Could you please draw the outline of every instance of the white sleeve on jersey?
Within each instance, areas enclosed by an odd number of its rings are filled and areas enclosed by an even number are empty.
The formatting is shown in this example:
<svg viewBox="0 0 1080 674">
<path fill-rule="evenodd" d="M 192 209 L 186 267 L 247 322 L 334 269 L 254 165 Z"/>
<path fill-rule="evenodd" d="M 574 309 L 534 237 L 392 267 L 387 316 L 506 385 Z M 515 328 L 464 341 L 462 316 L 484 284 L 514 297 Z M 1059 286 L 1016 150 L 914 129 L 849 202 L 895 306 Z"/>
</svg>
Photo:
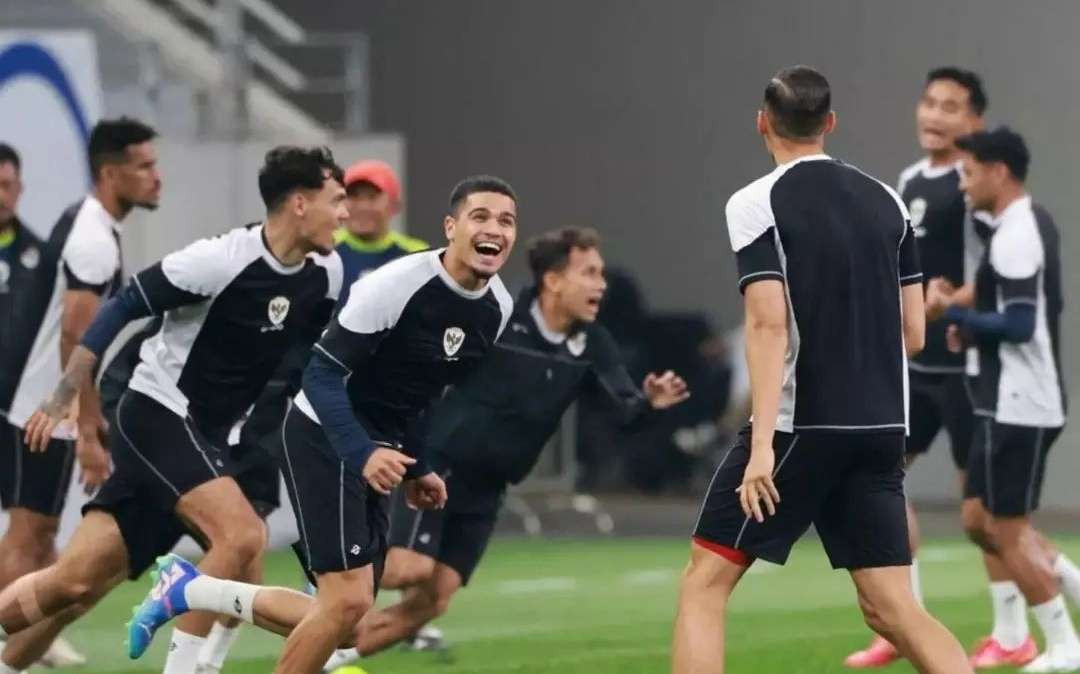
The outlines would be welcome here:
<svg viewBox="0 0 1080 674">
<path fill-rule="evenodd" d="M 337 301 L 340 295 L 342 289 L 344 272 L 342 260 L 336 250 L 332 250 L 328 255 L 322 255 L 317 253 L 313 253 L 309 255 L 314 262 L 325 269 L 329 280 L 328 288 L 326 298 Z"/>
<path fill-rule="evenodd" d="M 161 261 L 162 270 L 168 281 L 181 290 L 208 297 L 214 296 L 224 289 L 235 276 L 238 268 L 242 269 L 253 259 L 249 244 L 246 239 L 250 237 L 242 227 L 216 237 L 197 240 L 184 248 L 167 255 Z"/>
<path fill-rule="evenodd" d="M 120 264 L 120 251 L 116 241 L 109 231 L 91 222 L 83 220 L 86 216 L 80 211 L 64 246 L 62 253 L 63 262 L 74 276 L 86 284 L 98 286 L 111 282 Z"/>
<path fill-rule="evenodd" d="M 437 257 L 438 251 L 406 256 L 393 261 L 360 278 L 352 284 L 348 298 L 337 319 L 341 326 L 353 333 L 370 334 L 390 329 L 396 324 L 410 298 L 437 273 L 430 259 L 432 255 Z"/>
<path fill-rule="evenodd" d="M 764 233 L 776 225 L 775 216 L 772 210 L 770 199 L 771 187 L 776 181 L 772 173 L 751 183 L 737 192 L 728 200 L 725 210 L 727 224 L 731 245 L 734 252 L 739 251 L 756 240 Z"/>
</svg>

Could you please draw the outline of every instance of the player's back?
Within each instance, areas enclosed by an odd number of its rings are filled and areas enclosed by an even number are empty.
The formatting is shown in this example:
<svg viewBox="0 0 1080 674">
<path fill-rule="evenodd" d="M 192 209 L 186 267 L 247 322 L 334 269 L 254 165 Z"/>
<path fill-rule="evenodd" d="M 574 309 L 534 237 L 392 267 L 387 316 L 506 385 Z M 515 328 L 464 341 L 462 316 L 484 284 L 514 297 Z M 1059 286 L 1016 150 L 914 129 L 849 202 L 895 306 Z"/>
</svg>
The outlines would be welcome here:
<svg viewBox="0 0 1080 674">
<path fill-rule="evenodd" d="M 866 431 L 903 431 L 906 427 L 905 368 L 900 299 L 900 283 L 918 280 L 917 262 L 910 272 L 902 270 L 900 245 L 908 236 L 907 212 L 893 190 L 852 166 L 821 154 L 788 163 L 736 193 L 728 203 L 728 218 L 736 251 L 744 247 L 751 256 L 757 239 L 771 231 L 765 242 L 775 246 L 775 262 L 748 266 L 740 258 L 740 271 L 756 269 L 739 280 L 742 287 L 752 276 L 773 273 L 785 281 L 790 313 L 790 343 L 780 422 L 781 430 Z"/>
</svg>

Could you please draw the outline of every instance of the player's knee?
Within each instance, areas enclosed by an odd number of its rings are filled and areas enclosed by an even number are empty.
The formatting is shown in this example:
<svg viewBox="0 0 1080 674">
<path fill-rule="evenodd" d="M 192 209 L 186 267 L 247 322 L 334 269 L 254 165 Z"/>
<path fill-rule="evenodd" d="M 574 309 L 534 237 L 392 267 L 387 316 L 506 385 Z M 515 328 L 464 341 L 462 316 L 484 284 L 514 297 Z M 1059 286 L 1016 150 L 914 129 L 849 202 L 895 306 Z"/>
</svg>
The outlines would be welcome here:
<svg viewBox="0 0 1080 674">
<path fill-rule="evenodd" d="M 243 524 L 230 528 L 221 542 L 222 547 L 226 548 L 229 558 L 241 567 L 246 567 L 259 558 L 265 549 L 266 539 L 265 531 L 260 522 L 258 526 L 247 526 Z"/>
<path fill-rule="evenodd" d="M 962 511 L 962 525 L 966 535 L 975 545 L 987 552 L 993 552 L 995 548 L 987 518 L 980 508 L 965 506 Z"/>
<path fill-rule="evenodd" d="M 343 631 L 343 636 L 357 625 L 363 616 L 369 611 L 374 604 L 374 595 L 371 589 L 359 585 L 348 588 L 332 601 L 330 612 Z"/>
<path fill-rule="evenodd" d="M 903 619 L 904 611 L 909 608 L 903 601 L 885 594 L 873 598 L 859 594 L 859 605 L 868 628 L 890 640 L 895 635 Z"/>
</svg>

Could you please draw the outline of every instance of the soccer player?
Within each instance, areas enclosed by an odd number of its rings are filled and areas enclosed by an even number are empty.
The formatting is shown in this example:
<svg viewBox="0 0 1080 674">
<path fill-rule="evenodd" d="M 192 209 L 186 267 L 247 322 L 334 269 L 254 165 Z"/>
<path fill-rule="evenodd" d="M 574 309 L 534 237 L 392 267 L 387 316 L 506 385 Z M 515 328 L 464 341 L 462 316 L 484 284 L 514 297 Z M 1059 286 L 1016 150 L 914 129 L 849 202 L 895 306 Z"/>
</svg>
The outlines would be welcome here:
<svg viewBox="0 0 1080 674">
<path fill-rule="evenodd" d="M 120 223 L 134 207 L 156 209 L 161 187 L 154 144 L 155 130 L 133 119 L 101 120 L 92 131 L 87 148 L 93 184 L 92 192 L 63 212 L 44 246 L 30 241 L 24 227 L 18 227 L 22 249 L 9 284 L 17 283 L 18 320 L 5 321 L 12 351 L 0 377 L 0 406 L 8 419 L 0 435 L 0 503 L 10 512 L 9 527 L 0 543 L 0 589 L 27 573 L 46 567 L 55 560 L 55 538 L 76 458 L 81 466 L 81 480 L 88 491 L 102 484 L 109 472 L 109 458 L 102 445 L 103 421 L 92 385 L 82 391 L 75 446 L 59 432 L 46 453 L 32 453 L 22 441 L 23 428 L 39 403 L 60 378 L 61 369 L 91 321 L 102 297 L 110 295 L 121 283 Z"/>
<path fill-rule="evenodd" d="M 333 247 L 333 231 L 346 216 L 341 174 L 328 150 L 282 147 L 269 152 L 258 183 L 268 213 L 265 223 L 196 242 L 143 271 L 100 311 L 73 354 L 58 387 L 26 427 L 30 448 L 44 449 L 53 428 L 63 420 L 77 390 L 85 385 L 96 362 L 126 323 L 143 316 L 163 315 L 161 329 L 141 347 L 141 361 L 118 405 L 110 436 L 115 471 L 84 509 L 84 518 L 61 557 L 47 569 L 20 578 L 0 594 L 0 630 L 11 635 L 0 669 L 5 674 L 32 663 L 41 642 L 83 613 L 125 577 L 135 578 L 188 531 L 209 547 L 202 563 L 208 571 L 229 577 L 252 577 L 260 561 L 266 535 L 261 522 L 233 479 L 233 461 L 224 447 L 225 435 L 256 398 L 285 353 L 297 342 L 313 343 L 327 322 L 341 286 L 341 266 Z M 215 615 L 192 613 L 176 626 L 165 673 L 191 672 Z"/>
<path fill-rule="evenodd" d="M 289 637 L 275 672 L 293 674 L 320 672 L 337 645 L 354 646 L 356 627 L 373 602 L 387 548 L 389 493 L 401 482 L 411 506 L 440 509 L 446 502 L 446 484 L 426 463 L 421 440 L 412 429 L 425 408 L 449 385 L 458 383 L 477 368 L 509 321 L 513 302 L 497 274 L 513 248 L 517 229 L 517 198 L 511 186 L 496 177 L 480 176 L 466 179 L 453 188 L 444 227 L 449 246 L 395 260 L 354 283 L 349 300 L 315 348 L 304 374 L 303 387 L 281 429 L 282 466 L 301 537 L 296 549 L 319 587 L 314 598 L 283 588 L 266 588 L 204 576 L 176 555 L 160 563 L 160 579 L 139 610 L 129 632 L 135 656 L 148 645 L 153 632 L 166 621 L 189 610 L 207 610 L 239 617 Z"/>
<path fill-rule="evenodd" d="M 745 297 L 747 358 L 752 388 L 753 419 L 721 462 L 706 495 L 692 539 L 690 561 L 683 578 L 674 632 L 673 667 L 675 674 L 723 673 L 726 600 L 756 557 L 783 564 L 794 542 L 814 523 L 833 566 L 850 570 L 867 623 L 890 641 L 925 674 L 959 674 L 972 671 L 960 643 L 918 604 L 911 589 L 902 464 L 906 428 L 906 354 L 923 348 L 925 322 L 920 269 L 913 235 L 902 200 L 891 189 L 855 168 L 824 155 L 824 138 L 836 126 L 827 79 L 811 68 L 799 66 L 779 71 L 767 85 L 756 125 L 778 168 L 734 194 L 726 206 L 727 223 Z"/>
<path fill-rule="evenodd" d="M 344 266 L 346 283 L 338 306 L 344 306 L 352 282 L 388 262 L 407 254 L 427 249 L 428 245 L 421 240 L 406 236 L 390 229 L 391 220 L 401 210 L 402 190 L 398 176 L 387 163 L 376 160 L 361 160 L 350 166 L 345 174 L 349 220 L 334 236 L 338 242 L 336 247 Z"/>
<path fill-rule="evenodd" d="M 433 468 L 446 479 L 449 497 L 446 509 L 412 512 L 401 497 L 395 497 L 391 514 L 390 551 L 381 587 L 405 590 L 401 603 L 369 614 L 358 628 L 359 648 L 337 653 L 327 670 L 381 650 L 415 633 L 421 626 L 445 612 L 456 592 L 468 583 L 489 542 L 507 486 L 522 481 L 532 469 L 567 408 L 584 388 L 592 386 L 605 392 L 627 425 L 641 418 L 649 409 L 666 409 L 688 398 L 685 381 L 671 372 L 647 375 L 640 390 L 631 380 L 612 335 L 595 320 L 606 286 L 599 236 L 591 229 L 566 228 L 543 235 L 530 243 L 528 255 L 535 285 L 519 295 L 508 329 L 482 366 L 432 408 L 425 443 Z"/>
<path fill-rule="evenodd" d="M 952 354 L 945 345 L 946 324 L 941 315 L 944 307 L 938 284 L 942 280 L 952 287 L 964 285 L 967 266 L 971 266 L 969 245 L 972 229 L 960 182 L 960 152 L 954 140 L 982 128 L 987 98 L 979 75 L 957 67 L 942 67 L 929 71 L 916 110 L 917 139 L 926 156 L 900 173 L 898 192 L 908 208 L 923 273 L 927 314 L 925 349 L 908 362 L 910 389 L 910 432 L 905 460 L 908 465 L 927 451 L 943 427 L 948 436 L 953 461 L 963 479 L 975 421 L 962 354 Z M 854 668 L 885 666 L 901 656 L 894 646 L 878 634 L 866 649 L 850 654 L 844 664 Z M 986 558 L 996 614 L 1014 607 L 996 598 L 1019 597 L 1016 587 L 1002 575 L 993 558 Z M 923 603 L 917 556 L 919 543 L 918 526 L 912 506 L 908 503 L 908 524 L 912 558 L 912 583 L 917 601 Z M 1031 640 L 1014 645 L 1007 656 L 1034 658 L 1036 645 Z M 987 639 L 974 656 L 981 663 L 1002 655 Z M 1025 606 L 1017 607 L 1022 620 Z"/>
<path fill-rule="evenodd" d="M 963 509 L 965 527 L 970 537 L 982 548 L 999 559 L 1024 596 L 1046 638 L 1046 651 L 1022 670 L 1026 672 L 1058 672 L 1080 670 L 1080 644 L 1062 595 L 1062 589 L 1079 589 L 1073 566 L 1059 555 L 1032 526 L 1031 514 L 1037 509 L 1049 450 L 1065 424 L 1065 404 L 1058 359 L 1059 321 L 1063 304 L 1058 230 L 1046 210 L 1033 208 L 1025 183 L 1031 156 L 1021 135 L 1003 127 L 990 132 L 980 132 L 958 139 L 957 146 L 965 151 L 962 186 L 972 207 L 992 214 L 990 242 L 975 277 L 975 308 L 950 306 L 946 312 L 950 345 L 958 354 L 965 344 L 974 345 L 977 356 L 976 413 L 979 417 L 969 461 Z"/>
</svg>

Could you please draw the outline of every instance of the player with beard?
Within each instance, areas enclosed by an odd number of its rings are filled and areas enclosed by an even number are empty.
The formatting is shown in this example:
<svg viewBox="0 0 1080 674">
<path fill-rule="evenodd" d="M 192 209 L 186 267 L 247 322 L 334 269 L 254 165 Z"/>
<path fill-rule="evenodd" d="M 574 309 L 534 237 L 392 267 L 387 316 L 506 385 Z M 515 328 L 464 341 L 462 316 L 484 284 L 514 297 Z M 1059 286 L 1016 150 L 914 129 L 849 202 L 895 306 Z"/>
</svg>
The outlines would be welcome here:
<svg viewBox="0 0 1080 674">
<path fill-rule="evenodd" d="M 410 505 L 441 509 L 447 498 L 445 483 L 427 463 L 422 438 L 411 432 L 423 411 L 448 387 L 475 371 L 509 321 L 513 302 L 497 274 L 513 247 L 517 229 L 517 198 L 510 185 L 497 178 L 479 175 L 459 183 L 452 191 L 444 224 L 448 247 L 400 258 L 355 282 L 348 300 L 315 348 L 303 377 L 303 387 L 281 429 L 281 464 L 301 535 L 296 550 L 319 588 L 315 598 L 288 589 L 263 587 L 206 576 L 175 554 L 159 562 L 159 580 L 141 606 L 129 632 L 134 657 L 142 653 L 155 630 L 168 620 L 196 609 L 234 616 L 289 636 L 275 672 L 293 674 L 319 672 L 337 645 L 354 645 L 357 624 L 372 606 L 387 550 L 389 494 L 401 482 Z"/>
<path fill-rule="evenodd" d="M 333 231 L 346 216 L 340 170 L 326 148 L 281 147 L 269 152 L 257 182 L 268 212 L 264 224 L 234 229 L 218 237 L 196 241 L 136 275 L 123 291 L 103 306 L 72 355 L 55 392 L 27 424 L 27 443 L 31 450 L 49 451 L 51 433 L 65 419 L 77 392 L 88 387 L 95 364 L 127 322 L 151 315 L 163 316 L 160 330 L 141 347 L 141 359 L 111 421 L 110 443 L 116 471 L 83 509 L 84 517 L 59 559 L 46 569 L 22 577 L 0 593 L 0 631 L 12 635 L 2 656 L 1 674 L 9 674 L 30 665 L 59 630 L 85 612 L 125 578 L 136 578 L 187 532 L 200 539 L 209 550 L 201 563 L 209 571 L 229 577 L 253 577 L 261 563 L 266 531 L 232 476 L 236 468 L 224 445 L 227 433 L 254 401 L 283 357 L 297 343 L 313 343 L 325 326 L 340 290 L 342 269 L 333 247 Z M 216 616 L 193 612 L 178 624 L 165 668 L 167 674 L 193 671 L 204 638 Z"/>
</svg>

